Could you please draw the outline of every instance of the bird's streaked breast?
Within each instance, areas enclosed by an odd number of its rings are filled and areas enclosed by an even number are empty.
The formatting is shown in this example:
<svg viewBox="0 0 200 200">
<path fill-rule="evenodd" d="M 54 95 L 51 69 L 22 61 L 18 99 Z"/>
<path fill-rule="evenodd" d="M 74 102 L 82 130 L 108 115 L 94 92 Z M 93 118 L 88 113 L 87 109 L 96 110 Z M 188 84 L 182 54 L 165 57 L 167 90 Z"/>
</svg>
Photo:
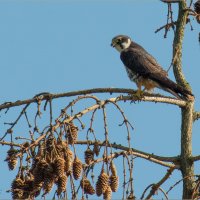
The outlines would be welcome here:
<svg viewBox="0 0 200 200">
<path fill-rule="evenodd" d="M 127 72 L 128 76 L 131 81 L 136 82 L 138 77 L 138 74 L 135 73 L 131 70 L 125 66 L 125 68 Z"/>
</svg>

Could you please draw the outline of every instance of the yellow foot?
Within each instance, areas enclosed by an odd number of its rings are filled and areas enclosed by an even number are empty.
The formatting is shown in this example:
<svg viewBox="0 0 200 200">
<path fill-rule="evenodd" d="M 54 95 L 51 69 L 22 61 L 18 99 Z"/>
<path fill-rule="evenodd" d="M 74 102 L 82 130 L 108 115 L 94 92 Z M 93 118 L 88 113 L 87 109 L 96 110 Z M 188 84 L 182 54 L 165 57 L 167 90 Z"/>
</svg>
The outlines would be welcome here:
<svg viewBox="0 0 200 200">
<path fill-rule="evenodd" d="M 130 102 L 141 101 L 144 96 L 144 91 L 138 90 L 137 90 L 135 94 L 131 95 L 132 97 L 132 101 Z"/>
<path fill-rule="evenodd" d="M 140 90 L 137 90 L 137 91 L 134 96 L 140 100 L 141 99 L 144 97 L 144 91 Z"/>
</svg>

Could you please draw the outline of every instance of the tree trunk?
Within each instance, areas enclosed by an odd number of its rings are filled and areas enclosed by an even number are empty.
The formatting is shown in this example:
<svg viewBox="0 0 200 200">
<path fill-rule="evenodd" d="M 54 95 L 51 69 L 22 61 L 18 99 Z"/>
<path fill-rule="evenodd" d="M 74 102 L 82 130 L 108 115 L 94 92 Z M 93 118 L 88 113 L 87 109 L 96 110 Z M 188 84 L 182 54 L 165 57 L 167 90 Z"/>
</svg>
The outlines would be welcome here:
<svg viewBox="0 0 200 200">
<path fill-rule="evenodd" d="M 194 167 L 192 159 L 191 161 L 192 153 L 192 134 L 193 116 L 193 112 L 194 102 L 189 102 L 186 107 L 182 108 L 182 113 L 181 136 L 181 150 L 180 163 L 182 175 L 184 179 L 183 180 L 183 191 L 182 198 L 185 199 L 191 199 L 192 195 L 192 191 L 194 187 Z M 186 11 L 187 5 L 185 0 L 183 0 L 179 2 L 179 10 L 177 23 L 175 35 L 173 45 L 173 68 L 175 77 L 178 84 L 186 88 L 191 91 L 191 89 L 184 76 L 182 70 L 182 44 L 184 36 L 184 32 L 185 26 L 187 21 L 188 11 Z"/>
<path fill-rule="evenodd" d="M 191 103 L 188 103 L 187 107 L 182 109 L 182 118 L 181 137 L 181 158 L 180 162 L 181 170 L 183 178 L 185 178 L 183 181 L 183 193 L 182 198 L 185 199 L 191 199 L 194 186 L 194 165 L 192 159 L 191 161 L 192 153 L 192 134 L 193 114 L 193 102 L 189 102 Z"/>
</svg>

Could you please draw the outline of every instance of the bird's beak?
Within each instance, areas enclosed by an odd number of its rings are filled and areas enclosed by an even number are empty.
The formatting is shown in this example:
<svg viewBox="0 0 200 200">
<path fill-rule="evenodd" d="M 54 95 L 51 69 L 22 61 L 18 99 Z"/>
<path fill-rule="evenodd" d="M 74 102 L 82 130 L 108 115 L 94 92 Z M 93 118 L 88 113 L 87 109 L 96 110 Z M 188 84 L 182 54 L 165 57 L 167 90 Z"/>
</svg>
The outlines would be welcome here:
<svg viewBox="0 0 200 200">
<path fill-rule="evenodd" d="M 112 43 L 111 42 L 111 47 L 115 47 L 116 44 Z"/>
</svg>

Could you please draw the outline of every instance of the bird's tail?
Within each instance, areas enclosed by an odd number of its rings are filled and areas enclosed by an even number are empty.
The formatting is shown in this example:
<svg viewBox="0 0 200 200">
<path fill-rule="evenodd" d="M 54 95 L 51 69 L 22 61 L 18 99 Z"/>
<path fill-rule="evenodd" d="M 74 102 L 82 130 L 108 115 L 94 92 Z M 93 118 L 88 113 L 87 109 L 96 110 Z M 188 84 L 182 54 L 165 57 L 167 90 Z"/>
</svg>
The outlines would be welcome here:
<svg viewBox="0 0 200 200">
<path fill-rule="evenodd" d="M 194 99 L 194 94 L 193 96 L 192 92 L 185 88 L 179 85 L 168 78 L 166 77 L 159 77 L 162 78 L 162 85 L 160 85 L 161 88 L 166 91 L 177 97 L 179 99 L 187 100 L 191 100 Z"/>
</svg>

